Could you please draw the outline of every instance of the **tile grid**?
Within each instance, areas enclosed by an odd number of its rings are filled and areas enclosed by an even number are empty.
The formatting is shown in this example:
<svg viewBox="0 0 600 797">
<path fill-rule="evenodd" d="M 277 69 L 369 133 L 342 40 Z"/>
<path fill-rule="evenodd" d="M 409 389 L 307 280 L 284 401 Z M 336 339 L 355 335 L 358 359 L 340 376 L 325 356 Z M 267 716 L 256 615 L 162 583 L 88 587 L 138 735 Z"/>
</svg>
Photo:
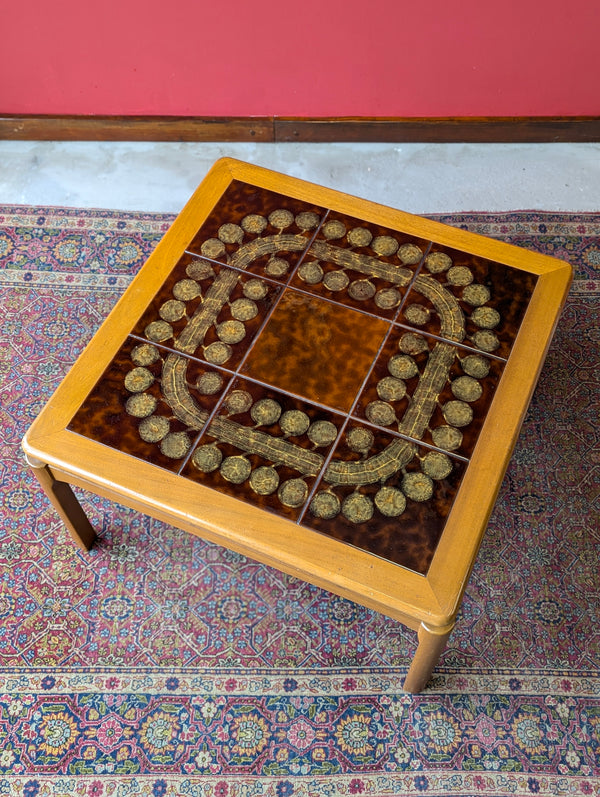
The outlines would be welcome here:
<svg viewBox="0 0 600 797">
<path fill-rule="evenodd" d="M 464 307 L 459 306 L 467 299 L 462 299 L 462 294 L 457 293 L 462 283 L 455 282 L 449 274 L 447 282 L 445 277 L 428 267 L 427 271 L 432 273 L 425 273 L 427 255 L 433 250 L 437 253 L 440 249 L 440 245 L 425 239 L 416 239 L 412 236 L 399 230 L 386 229 L 379 225 L 358 219 L 353 219 L 331 210 L 314 206 L 310 208 L 313 215 L 318 216 L 318 222 L 313 230 L 301 227 L 304 233 L 305 242 L 298 239 L 298 233 L 286 233 L 292 242 L 292 248 L 288 249 L 284 246 L 278 247 L 273 245 L 272 237 L 265 237 L 265 246 L 248 247 L 248 254 L 251 250 L 258 252 L 253 260 L 245 260 L 247 253 L 235 261 L 235 255 L 238 249 L 225 248 L 220 252 L 214 250 L 214 254 L 205 252 L 204 242 L 213 243 L 217 224 L 222 220 L 228 223 L 221 225 L 232 228 L 236 226 L 234 219 L 241 219 L 241 215 L 228 216 L 223 214 L 219 216 L 219 211 L 215 205 L 211 225 L 205 228 L 204 224 L 196 233 L 192 242 L 182 253 L 176 265 L 166 278 L 161 288 L 153 298 L 127 339 L 132 342 L 128 345 L 150 343 L 165 356 L 174 355 L 196 365 L 195 369 L 207 373 L 211 371 L 224 377 L 218 390 L 218 395 L 211 399 L 200 403 L 206 415 L 202 417 L 201 428 L 188 422 L 185 431 L 189 437 L 189 447 L 177 465 L 173 461 L 173 467 L 163 465 L 157 459 L 156 464 L 160 467 L 165 467 L 183 478 L 188 478 L 200 483 L 204 483 L 210 488 L 224 491 L 241 499 L 254 504 L 256 497 L 252 498 L 248 495 L 244 496 L 243 491 L 232 490 L 232 485 L 222 487 L 212 476 L 207 479 L 204 475 L 199 479 L 193 473 L 192 463 L 196 467 L 200 467 L 193 458 L 200 447 L 209 450 L 214 444 L 221 457 L 227 457 L 233 465 L 233 460 L 248 458 L 252 453 L 253 461 L 252 467 L 280 475 L 282 488 L 289 479 L 299 483 L 304 482 L 305 492 L 301 501 L 297 503 L 285 503 L 283 495 L 278 499 L 288 507 L 293 507 L 293 511 L 284 511 L 283 515 L 290 521 L 299 525 L 305 525 L 322 533 L 333 533 L 333 537 L 339 534 L 327 530 L 320 521 L 315 524 L 316 518 L 306 518 L 313 501 L 318 497 L 325 498 L 324 494 L 317 495 L 321 490 L 328 494 L 328 499 L 336 499 L 339 508 L 341 501 L 350 503 L 350 498 L 360 498 L 364 502 L 375 500 L 375 491 L 384 492 L 399 493 L 399 484 L 398 479 L 402 478 L 402 490 L 404 490 L 404 479 L 414 479 L 426 465 L 421 466 L 421 462 L 425 463 L 432 452 L 443 456 L 448 463 L 454 462 L 457 469 L 456 476 L 452 476 L 452 483 L 448 482 L 448 487 L 451 495 L 457 488 L 462 478 L 461 474 L 470 462 L 473 442 L 467 444 L 467 448 L 459 453 L 455 450 L 436 445 L 437 441 L 443 445 L 442 441 L 430 436 L 431 429 L 428 425 L 427 439 L 421 439 L 421 426 L 424 420 L 419 420 L 419 413 L 413 415 L 404 425 L 404 429 L 400 429 L 401 419 L 407 418 L 406 414 L 410 408 L 413 398 L 420 386 L 421 378 L 428 374 L 426 383 L 429 387 L 437 381 L 432 382 L 431 369 L 427 371 L 430 356 L 435 352 L 437 357 L 438 344 L 444 344 L 451 347 L 457 353 L 462 350 L 465 354 L 477 354 L 488 362 L 503 365 L 507 359 L 492 352 L 478 348 L 475 339 L 469 339 L 473 332 L 461 340 L 451 338 L 452 327 L 443 327 L 438 331 L 442 334 L 436 334 L 437 328 L 428 322 L 427 328 L 420 328 L 423 322 L 419 321 L 412 322 L 412 318 L 404 318 L 403 314 L 406 308 L 410 309 L 411 299 L 416 299 L 416 307 L 424 304 L 423 312 L 431 313 L 426 307 L 431 307 L 433 313 L 441 317 L 441 308 L 446 305 L 439 305 L 435 298 L 442 289 L 449 287 L 454 299 L 452 299 L 455 313 L 466 319 L 471 316 L 464 316 Z M 271 293 L 264 293 L 264 309 L 260 311 L 261 315 L 257 318 L 256 327 L 250 326 L 250 334 L 247 342 L 244 346 L 237 349 L 236 360 L 227 368 L 226 361 L 222 363 L 209 357 L 205 358 L 204 350 L 213 345 L 210 341 L 215 333 L 222 340 L 220 331 L 217 327 L 225 324 L 226 315 L 220 317 L 225 320 L 219 321 L 216 314 L 208 329 L 215 328 L 209 337 L 204 339 L 201 349 L 181 351 L 177 346 L 178 337 L 184 333 L 180 323 L 175 326 L 174 341 L 166 345 L 145 334 L 140 325 L 149 323 L 143 317 L 153 320 L 152 312 L 158 312 L 158 303 L 177 304 L 167 297 L 175 284 L 177 277 L 176 269 L 182 272 L 184 268 L 191 278 L 191 273 L 186 270 L 196 261 L 207 264 L 216 270 L 217 275 L 226 276 L 228 271 L 231 276 L 228 284 L 240 286 L 235 291 L 241 291 L 247 283 L 256 281 L 270 287 Z M 328 442 L 318 442 L 309 434 L 308 436 L 313 447 L 305 447 L 309 440 L 301 443 L 299 439 L 289 445 L 298 447 L 298 452 L 303 450 L 307 453 L 304 457 L 302 469 L 293 464 L 294 460 L 288 460 L 281 458 L 282 446 L 289 444 L 283 442 L 290 436 L 297 438 L 300 433 L 286 431 L 283 425 L 279 428 L 277 420 L 268 422 L 260 421 L 254 414 L 250 413 L 252 423 L 249 416 L 239 418 L 232 425 L 240 424 L 239 429 L 245 429 L 248 434 L 264 425 L 264 428 L 256 432 L 260 436 L 266 438 L 273 434 L 273 442 L 280 441 L 273 449 L 262 443 L 263 448 L 253 448 L 254 444 L 246 450 L 245 444 L 236 449 L 237 443 L 227 436 L 221 438 L 219 434 L 220 425 L 218 422 L 211 433 L 211 425 L 220 417 L 225 419 L 240 412 L 247 413 L 250 405 L 246 410 L 233 409 L 233 404 L 228 406 L 227 402 L 232 393 L 237 391 L 236 384 L 240 384 L 240 391 L 247 390 L 250 394 L 246 393 L 249 400 L 252 395 L 252 402 L 261 402 L 270 396 L 283 408 L 287 405 L 286 414 L 291 409 L 303 411 L 308 424 L 308 417 L 313 424 L 318 416 L 314 413 L 318 411 L 326 413 L 333 426 L 338 427 L 334 438 L 329 437 Z M 389 259 L 395 251 L 386 252 L 378 246 L 369 247 L 369 239 L 366 243 L 357 243 L 357 236 L 350 237 L 350 233 L 359 233 L 366 233 L 379 235 L 381 241 L 392 236 L 396 241 L 396 249 L 398 245 L 398 236 L 402 245 L 415 244 L 422 251 L 418 260 L 410 260 L 400 257 L 400 265 L 404 272 L 394 275 L 394 268 L 398 268 L 398 264 Z M 410 387 L 408 391 L 404 387 L 404 394 L 397 397 L 390 397 L 384 396 L 379 387 L 382 380 L 395 381 L 389 376 L 400 376 L 400 373 L 395 374 L 390 365 L 392 358 L 406 358 L 405 352 L 414 355 L 408 357 L 413 363 L 416 370 L 412 375 L 404 376 L 398 381 L 409 380 Z M 437 413 L 437 424 L 446 422 L 441 418 L 441 412 L 446 419 L 445 408 L 448 395 L 452 403 L 458 404 L 462 402 L 454 402 L 449 390 L 451 384 L 461 373 L 459 369 L 463 361 L 455 355 L 453 370 L 453 376 L 448 372 L 444 389 L 438 386 L 437 402 L 433 403 L 432 397 L 428 398 L 430 411 Z M 349 377 L 336 383 L 336 388 L 332 390 L 332 381 L 328 382 L 325 375 L 321 383 L 321 369 L 328 364 L 327 354 L 330 350 L 336 353 L 338 367 L 342 367 L 343 371 L 339 372 L 334 369 L 329 372 L 334 375 L 345 373 L 344 354 L 345 349 L 351 358 L 352 367 L 349 371 Z M 291 267 L 284 280 L 279 278 L 280 274 L 273 269 L 270 274 L 261 258 L 270 256 L 277 259 L 280 253 L 285 252 L 294 253 L 292 262 L 288 263 Z M 302 380 L 302 354 L 296 363 L 293 347 L 300 342 L 305 350 L 304 341 L 307 341 L 309 355 L 314 358 L 307 361 L 310 373 L 309 380 L 313 379 L 312 388 L 307 384 L 302 387 L 302 393 L 298 392 L 296 385 L 300 384 L 298 377 Z M 414 544 L 418 546 L 427 545 L 432 546 L 435 550 L 436 540 L 430 536 L 426 543 L 427 534 L 433 533 L 433 526 L 425 535 L 419 543 L 410 543 L 411 534 L 414 536 L 414 528 L 411 524 L 420 523 L 419 517 L 423 519 L 421 510 L 425 505 L 416 504 L 417 514 L 412 514 L 406 531 L 409 541 L 409 547 Z M 372 449 L 373 442 L 368 445 L 368 449 L 355 448 L 350 442 L 350 436 L 354 431 L 358 432 L 361 427 L 368 429 L 372 441 L 376 441 Z M 296 311 L 295 307 L 304 319 L 312 317 L 312 312 L 316 312 L 316 326 L 304 327 L 302 321 L 295 325 L 295 331 L 286 336 L 288 318 L 293 322 Z M 331 230 L 325 230 L 324 226 L 333 215 L 332 224 L 339 223 L 344 230 L 344 224 L 367 226 L 367 230 L 356 227 L 350 227 L 347 236 L 345 231 L 341 236 L 331 236 Z M 280 364 L 287 368 L 287 356 L 288 348 L 293 363 L 297 370 L 291 381 L 286 377 L 280 381 L 281 377 L 286 371 L 279 371 L 277 367 L 271 368 L 271 363 Z M 386 553 L 380 553 L 386 548 L 371 549 L 369 541 L 365 546 L 355 537 L 347 536 L 337 537 L 352 545 L 357 545 L 376 555 L 389 558 Z M 398 428 L 393 428 L 397 425 L 391 421 L 386 426 L 386 420 L 382 417 L 375 417 L 375 405 L 383 405 L 387 402 L 393 418 L 395 412 Z M 147 454 L 139 453 L 126 442 L 124 448 L 120 442 L 110 442 L 109 444 L 135 456 L 155 462 L 153 454 L 151 459 Z M 398 305 L 383 304 L 383 289 L 389 292 L 386 286 L 398 295 Z M 308 279 L 308 270 L 303 274 L 299 274 L 300 269 L 306 264 L 310 266 L 312 262 L 307 259 L 312 255 L 315 259 L 315 268 L 311 274 L 311 278 L 317 269 L 317 280 Z M 393 473 L 389 469 L 387 464 L 382 472 L 380 462 L 384 462 L 380 458 L 389 447 L 387 462 L 396 462 L 396 469 Z M 330 328 L 336 330 L 331 344 L 322 345 L 320 336 Z M 279 504 L 273 505 L 261 498 L 256 505 L 261 506 L 263 510 L 279 512 Z M 393 560 L 402 565 L 425 574 L 427 565 L 418 564 L 414 566 L 406 564 L 392 556 Z M 411 351 L 410 345 L 414 345 L 414 341 L 406 341 L 404 347 L 399 344 L 405 333 L 412 333 L 417 343 L 417 348 Z M 185 373 L 184 379 L 190 389 L 195 386 L 193 372 L 188 376 L 188 365 L 179 372 Z M 348 277 L 352 280 L 352 284 L 361 288 L 368 287 L 374 293 L 361 295 L 358 289 L 354 292 L 349 287 Z M 191 318 L 197 311 L 199 305 L 194 304 L 184 312 L 184 316 L 179 316 L 183 324 L 183 318 Z M 249 243 L 259 242 L 261 235 L 260 232 L 242 244 L 242 238 L 236 241 L 238 248 Z M 342 288 L 334 288 L 332 280 L 330 284 L 326 278 L 328 274 L 337 279 L 339 286 L 341 274 L 346 278 L 346 282 L 341 278 Z M 370 337 L 373 345 L 365 347 L 364 351 L 360 343 L 362 334 Z M 335 468 L 337 477 L 331 482 L 331 475 L 325 482 L 324 477 L 331 466 Z M 373 296 L 377 285 L 382 294 L 381 302 L 376 299 L 374 303 L 368 298 Z M 263 334 L 281 307 L 276 323 L 269 328 L 269 333 L 262 339 Z M 230 291 L 220 309 L 225 308 L 234 301 Z M 353 313 L 357 313 L 356 320 L 360 317 L 364 318 L 364 323 L 353 323 Z M 382 529 L 385 534 L 394 534 L 406 532 L 391 532 L 388 521 L 388 526 Z M 295 304 L 293 300 L 293 296 L 302 297 L 307 301 Z M 355 474 L 363 473 L 363 481 L 353 481 Z M 221 228 L 219 228 L 219 238 L 224 242 L 233 244 L 233 240 L 228 241 L 225 237 L 221 238 Z M 477 431 L 475 426 L 471 436 L 471 441 L 476 440 Z M 355 361 L 351 354 L 356 351 L 360 353 L 360 357 Z M 430 282 L 430 288 L 433 293 L 424 290 L 426 282 Z M 319 308 L 326 305 L 332 310 L 320 312 Z M 424 348 L 419 350 L 419 337 L 425 344 Z M 258 355 L 258 360 L 249 360 L 255 351 Z M 370 537 L 371 531 L 367 526 L 363 533 Z M 309 451 L 315 452 L 312 462 L 308 456 Z M 252 393 L 251 384 L 260 390 L 256 393 Z M 273 423 L 278 425 L 274 430 L 266 428 Z M 210 290 L 211 282 L 207 286 L 202 288 L 202 292 Z M 230 480 L 223 469 L 221 478 Z M 261 212 L 265 217 L 268 212 L 268 205 Z M 378 267 L 375 261 L 372 271 L 370 264 L 372 260 L 380 262 Z M 348 404 L 342 397 L 345 390 L 348 397 Z M 426 281 L 416 287 L 417 283 L 421 277 Z M 234 273 L 237 273 L 237 283 L 232 282 Z M 260 496 L 266 496 L 271 494 L 255 491 Z M 454 271 L 469 271 L 464 266 Z M 489 389 L 493 395 L 494 387 L 493 380 Z M 213 471 L 201 469 L 203 474 L 209 474 Z M 487 274 L 488 266 L 483 264 L 484 268 L 483 274 Z M 459 326 L 460 335 L 464 333 L 464 327 Z M 364 410 L 372 406 L 371 415 Z M 386 513 L 387 520 L 396 515 Z M 317 239 L 320 247 L 312 247 Z M 336 242 L 339 237 L 345 240 L 341 243 Z M 341 478 L 342 466 L 346 475 Z M 235 213 L 243 213 L 237 206 Z M 453 356 L 446 351 L 446 359 Z M 446 477 L 437 475 L 434 479 L 441 479 Z M 422 498 L 414 498 L 418 502 L 426 500 Z M 368 318 L 373 319 L 373 323 L 369 326 Z M 169 453 L 168 456 L 178 459 L 174 454 Z M 278 234 L 284 235 L 283 226 Z M 174 294 L 177 299 L 187 298 Z M 399 337 L 397 341 L 391 338 L 395 335 Z M 246 460 L 246 466 L 250 470 L 251 466 Z M 366 297 L 369 304 L 362 304 Z M 290 215 L 290 211 L 285 207 L 284 211 Z M 210 277 L 198 277 L 199 281 Z M 160 312 L 162 319 L 168 318 Z M 234 482 L 235 486 L 239 483 L 238 478 Z M 339 307 L 339 314 L 333 309 Z M 353 327 L 353 333 L 346 338 Z M 317 455 L 316 448 L 322 449 Z M 273 340 L 278 342 L 273 348 Z M 96 438 L 100 442 L 104 442 L 102 438 Z M 311 335 L 312 341 L 310 337 L 305 338 L 304 335 Z M 452 387 L 452 393 L 458 397 Z M 448 498 L 444 498 L 447 507 Z M 440 522 L 444 514 L 439 515 Z M 219 293 L 214 293 L 215 300 Z M 317 517 L 326 518 L 325 514 Z M 430 423 L 434 416 L 430 415 Z M 390 446 L 394 447 L 394 455 Z M 365 481 L 364 473 L 368 474 Z M 388 359 L 386 364 L 384 354 Z M 205 395 L 212 397 L 213 393 Z M 457 427 L 464 425 L 456 423 Z M 255 489 L 250 479 L 253 491 Z M 338 295 L 337 290 L 343 291 Z M 331 339 L 326 335 L 325 340 Z M 272 232 L 265 235 L 272 236 Z M 213 277 L 217 279 L 213 270 Z M 378 397 L 385 400 L 378 401 Z M 352 523 L 359 523 L 357 519 Z M 279 229 L 276 223 L 274 228 Z M 238 317 L 232 314 L 233 319 Z M 407 463 L 404 467 L 401 462 Z M 417 557 L 423 555 L 416 553 Z M 256 261 L 256 266 L 251 265 Z M 414 432 L 414 437 L 409 433 Z M 283 237 L 280 243 L 284 243 Z M 183 306 L 183 302 L 177 302 Z M 317 342 L 315 345 L 315 333 Z M 225 408 L 226 414 L 222 414 Z M 348 431 L 350 424 L 352 429 Z M 412 450 L 412 454 L 406 453 Z M 376 537 L 378 532 L 374 530 Z M 229 291 L 235 290 L 230 287 Z M 432 510 L 437 513 L 438 509 Z M 399 347 L 395 348 L 397 342 Z M 430 484 L 434 483 L 429 479 Z M 250 206 L 248 212 L 252 210 Z M 182 418 L 182 422 L 187 422 Z M 454 424 L 454 420 L 449 423 Z M 379 503 L 375 502 L 379 508 Z M 335 348 L 331 349 L 332 344 Z M 315 346 L 319 348 L 310 348 Z M 192 400 L 194 395 L 192 391 Z"/>
</svg>

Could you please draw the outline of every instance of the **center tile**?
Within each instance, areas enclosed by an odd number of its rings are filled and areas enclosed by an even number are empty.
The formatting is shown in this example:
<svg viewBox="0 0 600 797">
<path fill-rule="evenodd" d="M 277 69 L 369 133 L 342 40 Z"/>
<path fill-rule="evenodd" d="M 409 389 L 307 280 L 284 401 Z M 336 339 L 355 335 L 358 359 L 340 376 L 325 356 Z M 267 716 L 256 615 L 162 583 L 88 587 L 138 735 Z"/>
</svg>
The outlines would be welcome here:
<svg viewBox="0 0 600 797">
<path fill-rule="evenodd" d="M 253 378 L 327 406 L 347 412 L 351 409 L 354 400 L 382 343 L 389 326 L 387 322 L 315 297 L 288 289 L 277 306 L 241 370 Z"/>
</svg>

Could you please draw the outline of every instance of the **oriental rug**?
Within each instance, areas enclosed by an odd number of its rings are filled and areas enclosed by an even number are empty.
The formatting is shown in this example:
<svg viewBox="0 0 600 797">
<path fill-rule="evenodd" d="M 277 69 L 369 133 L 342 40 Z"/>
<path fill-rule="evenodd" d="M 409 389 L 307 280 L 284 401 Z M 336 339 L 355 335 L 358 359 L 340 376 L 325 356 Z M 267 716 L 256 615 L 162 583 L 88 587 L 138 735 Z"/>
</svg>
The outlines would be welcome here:
<svg viewBox="0 0 600 797">
<path fill-rule="evenodd" d="M 238 555 L 96 497 L 81 495 L 85 508 L 99 532 L 99 544 L 88 554 L 79 553 L 28 472 L 20 448 L 21 436 L 172 221 L 171 215 L 0 205 L 0 478 L 0 795 L 11 797 L 138 797 L 319 797 L 327 795 L 550 796 L 600 794 L 600 425 L 600 214 L 472 213 L 436 216 L 438 220 L 566 259 L 576 267 L 576 277 L 485 538 L 454 633 L 428 690 L 417 697 L 403 694 L 401 685 L 416 644 L 415 635 L 394 621 Z"/>
</svg>

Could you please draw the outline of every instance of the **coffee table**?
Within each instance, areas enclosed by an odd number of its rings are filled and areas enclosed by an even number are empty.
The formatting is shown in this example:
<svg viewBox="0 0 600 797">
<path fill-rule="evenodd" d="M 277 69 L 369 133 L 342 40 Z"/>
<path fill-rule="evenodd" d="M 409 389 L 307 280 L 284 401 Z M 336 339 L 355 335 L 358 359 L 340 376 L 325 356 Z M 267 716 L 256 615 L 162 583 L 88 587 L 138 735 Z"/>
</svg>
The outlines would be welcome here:
<svg viewBox="0 0 600 797">
<path fill-rule="evenodd" d="M 33 471 L 77 543 L 89 551 L 96 535 L 71 487 L 83 488 L 177 526 L 388 615 L 418 631 L 418 646 L 403 687 L 413 693 L 425 687 L 451 632 L 476 555 L 572 278 L 569 264 L 230 159 L 217 162 L 28 431 L 22 444 Z"/>
</svg>

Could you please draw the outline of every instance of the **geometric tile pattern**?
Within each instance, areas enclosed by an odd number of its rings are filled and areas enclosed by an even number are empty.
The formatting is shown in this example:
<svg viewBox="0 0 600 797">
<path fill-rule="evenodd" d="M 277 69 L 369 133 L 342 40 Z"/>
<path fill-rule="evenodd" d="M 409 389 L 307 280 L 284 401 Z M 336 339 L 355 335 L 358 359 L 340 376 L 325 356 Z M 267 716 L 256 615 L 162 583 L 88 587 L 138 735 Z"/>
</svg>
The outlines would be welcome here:
<svg viewBox="0 0 600 797">
<path fill-rule="evenodd" d="M 233 496 L 425 575 L 428 569 L 534 287 L 534 275 L 235 180 L 225 192 L 139 320 L 133 319 L 131 334 L 70 423 L 69 429 L 211 488 Z"/>
</svg>

